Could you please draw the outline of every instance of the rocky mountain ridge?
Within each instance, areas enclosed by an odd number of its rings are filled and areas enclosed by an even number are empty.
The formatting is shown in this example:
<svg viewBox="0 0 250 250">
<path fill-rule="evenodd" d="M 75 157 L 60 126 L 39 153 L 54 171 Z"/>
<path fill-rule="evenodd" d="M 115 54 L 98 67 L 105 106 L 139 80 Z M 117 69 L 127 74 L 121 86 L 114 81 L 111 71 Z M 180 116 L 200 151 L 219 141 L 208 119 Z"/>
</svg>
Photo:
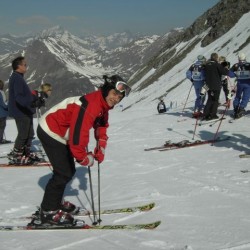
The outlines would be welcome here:
<svg viewBox="0 0 250 250">
<path fill-rule="evenodd" d="M 196 19 L 194 23 L 186 29 L 177 28 L 161 36 L 156 35 L 152 36 L 138 36 L 134 38 L 128 33 L 115 34 L 106 38 L 102 37 L 90 37 L 80 38 L 58 26 L 43 31 L 36 36 L 30 37 L 19 38 L 12 36 L 0 37 L 0 74 L 2 80 L 7 81 L 11 72 L 10 62 L 18 55 L 24 55 L 28 63 L 28 70 L 25 77 L 30 85 L 30 89 L 37 89 L 42 82 L 50 82 L 53 86 L 53 95 L 48 102 L 48 106 L 54 105 L 66 97 L 83 94 L 94 90 L 96 85 L 102 84 L 102 74 L 119 74 L 123 76 L 125 80 L 129 80 L 129 84 L 133 86 L 133 92 L 137 92 L 142 90 L 155 83 L 161 77 L 173 69 L 176 65 L 181 63 L 194 49 L 206 47 L 218 39 L 237 23 L 240 18 L 246 13 L 250 11 L 250 0 L 240 0 L 236 2 L 232 0 L 221 0 L 220 2 Z M 239 49 L 249 44 L 249 36 Z M 225 47 L 229 41 L 220 47 Z M 183 79 L 176 84 L 181 84 Z M 192 57 L 189 61 L 193 61 Z"/>
</svg>

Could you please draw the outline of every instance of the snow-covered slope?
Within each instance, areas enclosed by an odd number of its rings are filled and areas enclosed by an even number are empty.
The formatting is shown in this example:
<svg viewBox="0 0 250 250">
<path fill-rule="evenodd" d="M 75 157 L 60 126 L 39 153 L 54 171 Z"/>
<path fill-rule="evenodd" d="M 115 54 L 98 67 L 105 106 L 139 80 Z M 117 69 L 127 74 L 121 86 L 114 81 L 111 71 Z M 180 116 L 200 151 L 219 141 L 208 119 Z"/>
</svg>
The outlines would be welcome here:
<svg viewBox="0 0 250 250">
<path fill-rule="evenodd" d="M 250 49 L 249 36 L 250 32 L 249 28 L 250 22 L 250 12 L 242 16 L 242 17 L 235 26 L 219 39 L 205 47 L 201 47 L 200 42 L 191 50 L 181 62 L 176 65 L 151 85 L 141 90 L 144 81 L 154 77 L 161 68 L 164 68 L 164 64 L 160 67 L 156 69 L 152 68 L 148 72 L 147 76 L 143 75 L 143 79 L 141 79 L 133 86 L 133 90 L 129 99 L 125 100 L 126 106 L 133 106 L 136 102 L 136 105 L 146 105 L 151 102 L 156 100 L 157 98 L 166 97 L 166 99 L 172 98 L 171 100 L 179 102 L 180 99 L 184 99 L 190 89 L 191 83 L 186 77 L 185 73 L 193 62 L 197 61 L 197 56 L 201 54 L 205 56 L 207 59 L 210 58 L 211 53 L 215 52 L 226 57 L 231 64 L 238 62 L 237 54 L 242 50 L 245 54 L 249 62 L 250 58 Z M 172 56 L 165 64 L 170 62 L 189 46 L 193 42 L 190 40 L 175 45 L 176 52 Z M 193 40 L 203 37 L 210 31 L 209 30 L 194 37 Z M 163 50 L 162 54 L 169 52 Z M 170 94 L 168 94 L 170 89 L 173 89 Z"/>
<path fill-rule="evenodd" d="M 110 127 L 108 131 L 109 138 L 105 161 L 100 165 L 101 183 L 101 208 L 116 208 L 155 202 L 156 206 L 151 212 L 120 215 L 101 216 L 102 224 L 146 223 L 161 219 L 162 224 L 153 231 L 83 231 L 0 232 L 1 250 L 30 250 L 93 249 L 112 250 L 123 249 L 136 250 L 140 249 L 147 250 L 157 249 L 172 250 L 250 250 L 249 234 L 250 228 L 250 193 L 249 189 L 250 179 L 249 173 L 242 173 L 241 170 L 250 170 L 250 159 L 240 159 L 239 154 L 250 151 L 249 135 L 249 116 L 243 117 L 233 123 L 229 123 L 232 105 L 220 127 L 218 136 L 222 138 L 231 136 L 230 140 L 214 144 L 163 152 L 155 151 L 145 152 L 145 148 L 162 145 L 167 139 L 176 142 L 183 140 L 204 140 L 213 138 L 219 124 L 198 126 L 194 136 L 195 120 L 190 118 L 194 104 L 195 94 L 192 88 L 184 113 L 182 113 L 191 84 L 185 77 L 185 71 L 200 53 L 208 57 L 213 51 L 225 56 L 232 63 L 237 62 L 237 52 L 244 46 L 244 52 L 250 59 L 249 46 L 246 42 L 249 36 L 249 14 L 245 14 L 239 21 L 235 27 L 214 43 L 204 48 L 197 45 L 183 61 L 153 84 L 142 91 L 134 91 L 140 87 L 141 81 L 133 86 L 134 90 L 128 98 L 124 98 L 120 105 L 110 112 Z M 40 205 L 46 184 L 52 173 L 49 168 L 19 168 L 5 169 L 0 169 L 1 220 L 0 225 L 21 225 L 28 222 L 12 219 L 19 216 L 31 214 Z M 65 198 L 78 205 L 91 209 L 88 170 L 78 165 L 75 177 L 66 189 Z M 14 120 L 8 120 L 5 132 L 7 139 L 15 140 L 16 130 Z M 98 207 L 97 165 L 91 169 L 94 192 L 95 207 Z M 157 115 L 156 108 L 159 96 L 163 96 L 168 109 L 167 114 Z M 0 145 L 2 156 L 12 149 L 13 145 Z M 88 150 L 94 150 L 95 142 L 92 134 Z M 155 74 L 155 69 L 151 69 L 141 80 Z M 168 89 L 181 82 L 179 86 L 167 94 Z M 38 147 L 39 142 L 37 138 L 33 141 L 34 149 Z M 221 103 L 225 102 L 223 91 L 220 98 Z M 234 79 L 229 79 L 229 85 L 234 86 Z M 93 218 L 85 218 L 87 223 L 91 223 Z M 184 47 L 185 43 L 177 45 L 179 49 Z M 224 107 L 219 107 L 219 112 L 223 111 Z M 7 162 L 2 157 L 0 163 Z M 34 118 L 34 127 L 38 121 Z"/>
<path fill-rule="evenodd" d="M 244 174 L 239 171 L 245 169 L 250 170 L 249 159 L 241 159 L 237 156 L 243 152 L 250 152 L 249 135 L 249 117 L 245 117 L 232 124 L 228 122 L 229 117 L 221 124 L 219 137 L 231 136 L 231 140 L 215 144 L 162 152 L 156 151 L 144 152 L 145 148 L 164 144 L 165 140 L 179 141 L 185 139 L 192 141 L 195 120 L 190 118 L 182 122 L 181 112 L 183 108 L 182 99 L 178 99 L 178 107 L 168 110 L 167 114 L 157 115 L 155 104 L 145 105 L 122 112 L 121 105 L 110 112 L 110 127 L 108 132 L 109 138 L 105 161 L 100 165 L 101 185 L 101 208 L 115 208 L 146 203 L 154 201 L 157 205 L 151 212 L 124 215 L 102 216 L 103 224 L 145 223 L 161 219 L 162 223 L 157 229 L 150 231 L 75 231 L 67 232 L 63 231 L 23 232 L 0 232 L 1 250 L 32 250 L 91 249 L 114 250 L 120 249 L 143 250 L 161 249 L 169 250 L 250 250 L 250 244 L 249 237 L 250 225 L 249 205 L 250 207 L 249 173 Z M 20 225 L 28 223 L 10 219 L 10 218 L 31 214 L 41 202 L 45 186 L 52 173 L 49 168 L 19 168 L 5 169 L 1 168 L 0 173 L 0 191 L 1 199 L 0 216 L 3 220 L 0 225 Z M 88 171 L 85 167 L 77 166 L 76 176 L 68 186 L 65 195 L 67 200 L 91 209 Z M 195 139 L 212 139 L 217 128 L 218 124 L 212 127 L 202 126 L 197 128 Z M 8 120 L 5 134 L 8 139 L 14 140 L 16 135 L 15 124 L 13 120 Z M 95 205 L 97 208 L 97 165 L 91 168 L 94 193 Z M 193 105 L 194 96 L 192 92 L 183 116 L 190 116 Z M 2 155 L 10 151 L 13 145 L 0 145 Z M 92 135 L 89 147 L 92 151 L 96 143 Z M 39 143 L 36 138 L 33 143 L 35 149 Z M 170 99 L 165 101 L 169 109 Z M 87 223 L 91 223 L 90 218 L 85 218 Z M 35 128 L 38 120 L 34 119 Z M 6 162 L 4 158 L 0 162 Z"/>
</svg>

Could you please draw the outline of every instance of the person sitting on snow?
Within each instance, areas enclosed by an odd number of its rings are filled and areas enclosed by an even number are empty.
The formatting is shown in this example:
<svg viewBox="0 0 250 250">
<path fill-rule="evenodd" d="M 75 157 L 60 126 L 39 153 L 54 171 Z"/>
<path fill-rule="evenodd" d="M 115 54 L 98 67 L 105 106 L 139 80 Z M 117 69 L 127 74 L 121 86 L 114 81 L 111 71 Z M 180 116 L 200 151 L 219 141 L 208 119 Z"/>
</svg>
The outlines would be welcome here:
<svg viewBox="0 0 250 250">
<path fill-rule="evenodd" d="M 158 113 L 165 113 L 167 111 L 166 106 L 163 100 L 164 99 L 161 99 L 157 106 Z"/>
</svg>

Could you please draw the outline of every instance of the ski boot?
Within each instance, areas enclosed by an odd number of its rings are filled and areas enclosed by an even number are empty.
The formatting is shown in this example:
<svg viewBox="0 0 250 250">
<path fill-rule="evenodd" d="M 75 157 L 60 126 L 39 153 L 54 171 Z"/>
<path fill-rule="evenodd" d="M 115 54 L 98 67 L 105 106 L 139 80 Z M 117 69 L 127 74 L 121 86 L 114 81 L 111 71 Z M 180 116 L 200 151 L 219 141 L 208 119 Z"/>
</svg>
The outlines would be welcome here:
<svg viewBox="0 0 250 250">
<path fill-rule="evenodd" d="M 74 225 L 74 217 L 70 214 L 61 210 L 49 211 L 45 211 L 41 210 L 40 213 L 40 219 L 41 224 L 61 225 Z M 37 222 L 35 221 L 34 221 L 35 223 Z"/>
<path fill-rule="evenodd" d="M 234 107 L 234 109 L 233 118 L 236 119 L 238 118 L 238 115 L 239 107 Z"/>
<path fill-rule="evenodd" d="M 12 165 L 18 165 L 16 166 L 21 165 L 19 166 L 24 165 L 32 165 L 34 162 L 31 158 L 26 156 L 25 154 L 24 156 L 24 150 L 22 149 L 18 149 L 14 148 L 12 152 L 9 155 L 8 153 L 9 164 Z"/>
<path fill-rule="evenodd" d="M 238 119 L 245 115 L 246 112 L 244 108 L 239 108 L 237 113 L 235 117 L 235 119 Z"/>
<path fill-rule="evenodd" d="M 36 153 L 32 152 L 31 153 L 31 148 L 28 146 L 27 145 L 24 149 L 24 153 L 26 157 L 28 157 L 34 162 L 40 162 L 43 160 L 36 155 Z"/>
<path fill-rule="evenodd" d="M 74 204 L 68 201 L 63 201 L 60 208 L 61 210 L 70 214 L 73 215 L 81 214 L 82 215 L 88 215 L 90 214 L 88 210 L 87 209 L 75 206 Z"/>
<path fill-rule="evenodd" d="M 40 213 L 39 216 L 33 217 L 31 221 L 27 226 L 30 227 L 39 229 L 40 228 L 47 228 L 45 229 L 62 227 L 69 228 L 80 227 L 82 228 L 88 225 L 86 225 L 85 221 L 76 219 L 70 214 L 62 211 L 63 210 L 48 211 L 44 211 L 40 209 Z M 36 213 L 34 214 L 37 214 L 37 210 Z"/>
</svg>

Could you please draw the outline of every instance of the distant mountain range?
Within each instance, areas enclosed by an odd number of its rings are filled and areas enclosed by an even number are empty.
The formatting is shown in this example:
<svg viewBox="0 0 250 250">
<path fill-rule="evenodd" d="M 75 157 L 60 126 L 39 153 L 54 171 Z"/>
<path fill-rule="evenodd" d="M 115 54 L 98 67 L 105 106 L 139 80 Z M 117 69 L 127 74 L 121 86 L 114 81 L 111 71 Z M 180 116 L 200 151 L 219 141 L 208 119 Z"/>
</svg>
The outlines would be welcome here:
<svg viewBox="0 0 250 250">
<path fill-rule="evenodd" d="M 187 29 L 177 28 L 162 36 L 155 35 L 151 36 L 132 36 L 130 32 L 118 33 L 105 37 L 92 36 L 86 37 L 78 37 L 58 26 L 43 31 L 35 36 L 17 37 L 10 35 L 0 36 L 0 79 L 7 82 L 12 70 L 11 67 L 11 62 L 16 56 L 24 55 L 28 64 L 28 70 L 24 77 L 29 84 L 31 89 L 37 89 L 42 82 L 50 82 L 53 86 L 53 92 L 47 103 L 49 107 L 70 96 L 80 95 L 94 90 L 96 86 L 102 83 L 102 75 L 120 74 L 125 80 L 129 80 L 129 84 L 133 87 L 134 92 L 142 90 L 152 84 L 178 64 L 193 50 L 200 44 L 202 48 L 210 45 L 212 42 L 218 39 L 237 23 L 241 16 L 250 11 L 250 0 L 222 0 L 202 15 Z M 245 47 L 249 42 L 249 36 L 248 38 Z"/>
<path fill-rule="evenodd" d="M 69 96 L 81 95 L 94 90 L 96 85 L 102 84 L 102 75 L 121 74 L 127 80 L 150 56 L 159 51 L 164 40 L 158 36 L 132 38 L 130 33 L 115 34 L 107 37 L 93 37 L 80 38 L 58 26 L 43 31 L 37 35 L 32 37 L 18 37 L 7 35 L 0 37 L 0 75 L 2 80 L 7 81 L 11 73 L 11 61 L 17 56 L 24 55 L 28 64 L 28 70 L 24 77 L 29 84 L 31 89 L 37 89 L 42 82 L 50 82 L 53 86 L 53 98 L 48 99 L 48 105 L 50 106 Z M 154 42 L 159 39 L 159 41 L 153 46 Z M 144 50 L 148 50 L 147 54 Z"/>
</svg>

